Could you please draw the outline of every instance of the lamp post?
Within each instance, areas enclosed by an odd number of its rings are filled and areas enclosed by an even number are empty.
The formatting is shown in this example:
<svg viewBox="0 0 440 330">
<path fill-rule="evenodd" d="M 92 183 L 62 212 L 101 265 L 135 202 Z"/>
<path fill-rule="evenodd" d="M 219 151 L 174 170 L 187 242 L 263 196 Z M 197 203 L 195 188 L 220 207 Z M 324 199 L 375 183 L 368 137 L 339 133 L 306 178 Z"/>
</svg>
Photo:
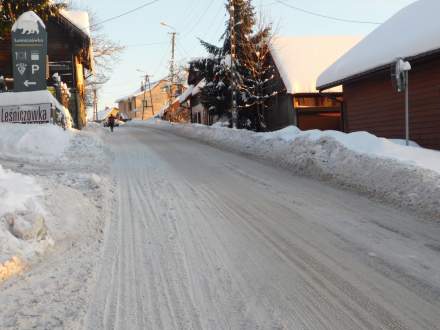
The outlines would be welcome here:
<svg viewBox="0 0 440 330">
<path fill-rule="evenodd" d="M 235 10 L 234 5 L 232 0 L 230 0 L 228 5 L 229 9 L 230 17 L 230 41 L 231 63 L 230 69 L 231 71 L 231 76 L 232 98 L 232 124 L 233 128 L 237 128 L 238 117 L 237 104 L 237 100 L 236 98 L 237 94 L 236 90 L 235 73 L 236 51 L 235 29 L 236 25 L 235 20 Z"/>
<path fill-rule="evenodd" d="M 405 91 L 405 135 L 406 145 L 409 146 L 410 135 L 410 131 L 409 122 L 410 121 L 409 114 L 409 72 L 412 68 L 410 63 L 408 61 L 404 61 L 401 57 L 396 60 L 394 71 L 395 79 L 396 79 L 397 91 L 400 92 Z"/>
</svg>

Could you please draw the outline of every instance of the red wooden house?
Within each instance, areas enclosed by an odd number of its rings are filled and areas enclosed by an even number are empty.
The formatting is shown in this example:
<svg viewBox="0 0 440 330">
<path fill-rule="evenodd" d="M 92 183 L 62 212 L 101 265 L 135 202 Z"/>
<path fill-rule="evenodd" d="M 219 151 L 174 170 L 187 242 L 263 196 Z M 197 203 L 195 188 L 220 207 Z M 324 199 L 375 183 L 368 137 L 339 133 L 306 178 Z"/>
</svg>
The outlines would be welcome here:
<svg viewBox="0 0 440 330">
<path fill-rule="evenodd" d="M 344 98 L 344 128 L 345 132 L 366 131 L 381 137 L 400 139 L 405 138 L 405 93 L 398 93 L 393 83 L 392 69 L 397 58 L 403 58 L 411 63 L 412 69 L 409 73 L 410 127 L 410 139 L 427 148 L 440 149 L 440 21 L 437 16 L 440 11 L 440 0 L 420 0 L 403 9 L 370 34 L 321 74 L 318 80 L 318 89 L 322 91 L 343 84 Z"/>
</svg>

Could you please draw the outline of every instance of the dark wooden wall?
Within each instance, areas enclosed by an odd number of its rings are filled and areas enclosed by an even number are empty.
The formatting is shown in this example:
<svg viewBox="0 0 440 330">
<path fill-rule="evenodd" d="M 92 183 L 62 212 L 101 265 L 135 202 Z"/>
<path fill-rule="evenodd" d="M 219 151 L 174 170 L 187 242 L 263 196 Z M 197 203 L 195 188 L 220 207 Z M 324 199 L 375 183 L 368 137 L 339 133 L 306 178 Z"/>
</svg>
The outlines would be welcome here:
<svg viewBox="0 0 440 330">
<path fill-rule="evenodd" d="M 61 63 L 67 63 L 70 70 L 61 72 L 55 67 L 50 66 L 49 75 L 48 86 L 54 85 L 51 78 L 53 73 L 57 72 L 61 74 L 63 82 L 67 83 L 68 87 L 71 88 L 72 96 L 68 107 L 71 113 L 77 128 L 81 128 L 85 126 L 86 116 L 85 104 L 83 99 L 84 91 L 84 73 L 82 63 L 90 68 L 90 64 L 84 60 L 83 52 L 88 50 L 88 43 L 73 29 L 61 18 L 53 17 L 47 22 L 45 22 L 48 35 L 48 56 L 50 64 L 54 62 Z M 12 67 L 11 44 L 10 36 L 7 36 L 4 40 L 0 40 L 0 74 L 2 74 L 7 78 L 12 78 Z M 13 84 L 8 83 L 8 88 L 13 90 Z"/>
<path fill-rule="evenodd" d="M 13 73 L 12 72 L 12 67 L 11 46 L 11 39 L 10 35 L 9 35 L 4 38 L 5 39 L 0 40 L 0 74 L 5 76 L 5 78 L 12 78 Z M 13 85 L 8 83 L 8 88 L 10 89 L 14 86 L 11 86 Z"/>
<path fill-rule="evenodd" d="M 344 85 L 344 95 L 346 110 L 346 128 L 347 132 L 362 131 L 367 131 L 380 137 L 404 139 L 405 135 L 405 110 L 404 93 L 397 93 L 391 82 L 390 71 L 388 70 L 369 77 Z M 410 86 L 410 138 L 424 147 L 440 149 L 440 56 L 412 64 L 413 68 L 410 74 L 409 82 Z"/>
</svg>

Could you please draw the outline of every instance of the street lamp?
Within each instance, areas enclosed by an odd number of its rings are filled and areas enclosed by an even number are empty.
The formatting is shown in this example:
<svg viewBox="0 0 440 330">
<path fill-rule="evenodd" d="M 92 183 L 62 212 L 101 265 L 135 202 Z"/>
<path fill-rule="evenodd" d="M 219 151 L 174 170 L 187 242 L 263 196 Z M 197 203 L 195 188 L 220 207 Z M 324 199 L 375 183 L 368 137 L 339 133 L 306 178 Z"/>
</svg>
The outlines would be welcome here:
<svg viewBox="0 0 440 330">
<path fill-rule="evenodd" d="M 173 30 L 173 31 L 177 31 L 178 30 L 174 27 L 164 22 L 160 22 L 160 26 L 161 24 L 162 26 L 167 27 Z"/>
<path fill-rule="evenodd" d="M 398 58 L 393 66 L 392 71 L 392 75 L 395 80 L 396 87 L 398 92 L 405 92 L 405 135 L 406 145 L 409 146 L 410 133 L 409 120 L 410 122 L 409 113 L 409 72 L 412 68 L 410 63 L 401 58 Z"/>
</svg>

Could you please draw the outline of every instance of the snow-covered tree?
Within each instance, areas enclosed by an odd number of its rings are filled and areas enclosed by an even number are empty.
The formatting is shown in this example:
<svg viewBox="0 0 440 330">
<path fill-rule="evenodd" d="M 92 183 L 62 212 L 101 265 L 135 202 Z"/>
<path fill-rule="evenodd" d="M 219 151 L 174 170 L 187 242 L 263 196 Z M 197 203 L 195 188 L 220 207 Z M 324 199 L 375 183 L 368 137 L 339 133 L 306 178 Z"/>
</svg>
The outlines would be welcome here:
<svg viewBox="0 0 440 330">
<path fill-rule="evenodd" d="M 272 94 L 267 91 L 273 77 L 273 68 L 270 63 L 269 45 L 271 34 L 270 26 L 256 27 L 256 17 L 254 8 L 250 0 L 229 0 L 226 6 L 230 18 L 226 23 L 226 29 L 221 38 L 223 44 L 220 48 L 204 41 L 200 41 L 210 55 L 206 58 L 197 60 L 192 63 L 193 67 L 199 71 L 201 76 L 207 81 L 206 87 L 202 89 L 202 101 L 205 107 L 209 109 L 210 114 L 227 115 L 232 118 L 234 106 L 238 110 L 237 127 L 255 130 L 265 130 L 264 112 L 267 107 L 267 102 Z"/>
<path fill-rule="evenodd" d="M 57 14 L 60 9 L 65 8 L 66 5 L 63 3 L 56 3 L 51 0 L 35 0 L 31 1 L 27 0 L 0 0 L 0 37 L 4 37 L 9 34 L 13 24 L 20 15 L 27 11 L 33 11 L 43 19 L 43 21 L 47 21 L 48 18 Z"/>
<path fill-rule="evenodd" d="M 270 26 L 261 25 L 251 37 L 243 56 L 240 60 L 240 65 L 243 73 L 237 80 L 237 89 L 239 90 L 241 103 L 239 104 L 240 114 L 240 118 L 245 121 L 240 126 L 251 123 L 250 129 L 261 131 L 266 130 L 266 126 L 265 113 L 269 106 L 268 104 L 273 96 L 277 94 L 275 78 L 276 69 L 271 60 L 270 48 L 271 36 L 271 30 Z"/>
</svg>

